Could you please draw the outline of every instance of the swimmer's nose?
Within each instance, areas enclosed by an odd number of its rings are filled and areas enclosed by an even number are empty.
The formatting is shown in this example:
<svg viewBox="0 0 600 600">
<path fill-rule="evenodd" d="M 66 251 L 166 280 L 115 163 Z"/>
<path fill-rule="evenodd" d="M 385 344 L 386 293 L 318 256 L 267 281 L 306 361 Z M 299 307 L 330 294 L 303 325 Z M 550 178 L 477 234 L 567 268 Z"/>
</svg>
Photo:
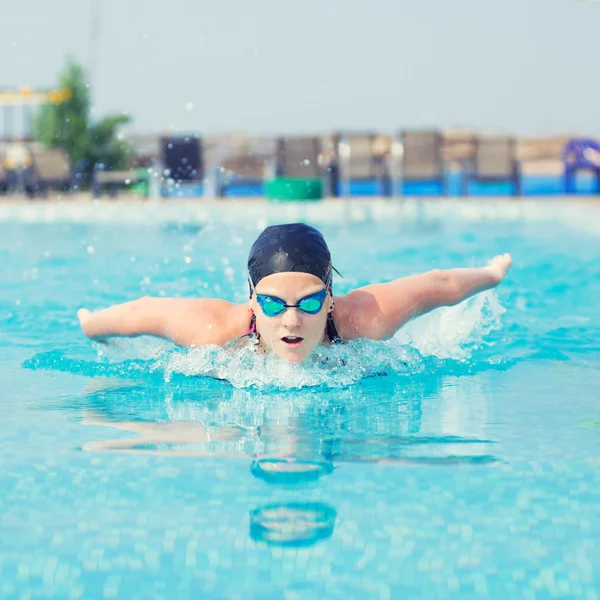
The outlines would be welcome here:
<svg viewBox="0 0 600 600">
<path fill-rule="evenodd" d="M 289 330 L 293 330 L 299 328 L 301 324 L 301 318 L 298 310 L 294 309 L 287 309 L 282 318 L 282 323 L 285 328 Z"/>
</svg>

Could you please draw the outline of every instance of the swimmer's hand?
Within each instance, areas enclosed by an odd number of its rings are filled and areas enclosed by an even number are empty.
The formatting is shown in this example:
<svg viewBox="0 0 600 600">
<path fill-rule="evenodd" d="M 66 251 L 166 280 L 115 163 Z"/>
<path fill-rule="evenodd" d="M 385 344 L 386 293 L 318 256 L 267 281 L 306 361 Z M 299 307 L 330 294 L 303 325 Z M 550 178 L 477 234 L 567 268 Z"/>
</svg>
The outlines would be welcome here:
<svg viewBox="0 0 600 600">
<path fill-rule="evenodd" d="M 86 308 L 82 308 L 77 312 L 77 316 L 79 320 L 80 325 L 84 330 L 84 324 L 88 321 L 92 314 L 92 312 Z"/>
<path fill-rule="evenodd" d="M 93 314 L 89 309 L 83 308 L 77 311 L 77 315 L 81 329 L 87 336 L 92 337 L 86 330 L 86 326 L 89 322 Z M 95 337 L 94 340 L 95 342 L 100 343 L 106 345 L 108 344 L 107 340 Z"/>
<path fill-rule="evenodd" d="M 485 267 L 494 277 L 495 283 L 499 284 L 504 278 L 506 274 L 510 269 L 512 265 L 512 256 L 508 253 L 504 253 L 506 254 L 499 255 L 495 257 L 491 260 L 489 265 Z"/>
</svg>

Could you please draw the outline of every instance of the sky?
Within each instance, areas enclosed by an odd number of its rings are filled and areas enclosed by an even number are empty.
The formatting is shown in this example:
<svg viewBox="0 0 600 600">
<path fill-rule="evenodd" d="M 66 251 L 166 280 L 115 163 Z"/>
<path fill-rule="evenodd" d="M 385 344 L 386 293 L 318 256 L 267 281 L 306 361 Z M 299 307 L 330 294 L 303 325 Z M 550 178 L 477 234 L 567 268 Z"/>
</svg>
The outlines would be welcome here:
<svg viewBox="0 0 600 600">
<path fill-rule="evenodd" d="M 600 28 L 600 1 L 569 0 L 143 0 L 1 0 L 0 88 L 53 86 L 69 55 L 84 65 L 90 73 L 94 116 L 125 110 L 134 118 L 129 132 L 195 131 L 204 134 L 232 132 L 297 134 L 345 130 L 393 132 L 409 127 L 462 127 L 519 134 L 600 133 L 600 55 L 597 41 Z"/>
</svg>

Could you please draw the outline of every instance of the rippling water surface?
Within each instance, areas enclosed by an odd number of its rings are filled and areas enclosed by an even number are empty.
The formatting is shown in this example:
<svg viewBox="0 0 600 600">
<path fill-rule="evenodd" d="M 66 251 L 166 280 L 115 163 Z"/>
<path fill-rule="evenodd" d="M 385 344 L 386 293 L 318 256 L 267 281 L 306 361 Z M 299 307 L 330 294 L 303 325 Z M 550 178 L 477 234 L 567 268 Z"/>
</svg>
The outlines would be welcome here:
<svg viewBox="0 0 600 600">
<path fill-rule="evenodd" d="M 274 207 L 210 213 L 190 209 L 112 208 L 37 208 L 0 215 L 0 372 L 3 382 L 0 400 L 0 598 L 308 598 L 493 597 L 570 598 L 600 591 L 600 457 L 600 308 L 599 211 L 560 204 L 480 206 L 455 202 L 419 205 L 404 211 L 354 204 L 354 209 Z M 440 309 L 409 324 L 387 343 L 359 342 L 323 351 L 299 368 L 270 357 L 213 348 L 185 350 L 146 337 L 102 347 L 88 342 L 79 331 L 75 314 L 82 305 L 94 309 L 146 295 L 221 297 L 240 302 L 246 301 L 245 260 L 249 246 L 265 223 L 304 217 L 326 234 L 340 277 L 334 281 L 336 293 L 434 268 L 481 265 L 498 253 L 511 251 L 515 264 L 503 285 L 456 307 Z"/>
</svg>

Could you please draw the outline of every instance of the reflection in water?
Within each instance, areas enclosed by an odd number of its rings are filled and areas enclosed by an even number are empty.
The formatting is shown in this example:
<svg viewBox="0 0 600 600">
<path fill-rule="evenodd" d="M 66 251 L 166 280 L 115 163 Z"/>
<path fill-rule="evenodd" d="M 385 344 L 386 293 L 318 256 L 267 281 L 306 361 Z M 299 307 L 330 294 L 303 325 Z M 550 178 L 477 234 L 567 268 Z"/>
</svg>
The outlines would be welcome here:
<svg viewBox="0 0 600 600">
<path fill-rule="evenodd" d="M 108 426 L 138 434 L 138 437 L 125 439 L 96 441 L 84 444 L 83 449 L 89 451 L 120 452 L 125 451 L 163 453 L 182 455 L 194 455 L 206 453 L 206 447 L 217 440 L 239 440 L 243 435 L 243 429 L 232 427 L 222 427 L 213 431 L 196 423 L 175 422 L 171 423 L 159 423 L 136 421 L 123 422 L 104 420 L 101 415 L 90 411 L 85 411 L 82 418 L 82 422 L 89 425 Z M 196 446 L 205 449 L 199 451 Z"/>
<path fill-rule="evenodd" d="M 490 451 L 494 442 L 485 437 L 486 415 L 486 398 L 480 389 L 467 385 L 467 394 L 460 394 L 460 382 L 455 379 L 446 390 L 441 378 L 388 378 L 370 381 L 342 390 L 309 389 L 274 392 L 235 389 L 220 382 L 201 380 L 178 384 L 142 385 L 136 382 L 98 385 L 98 379 L 79 402 L 83 412 L 83 422 L 89 425 L 106 426 L 135 434 L 132 438 L 89 442 L 83 446 L 86 451 L 151 453 L 175 456 L 212 457 L 247 460 L 251 477 L 271 487 L 268 504 L 250 507 L 250 535 L 253 541 L 282 546 L 307 546 L 329 538 L 333 534 L 336 518 L 335 508 L 322 503 L 290 501 L 286 496 L 291 486 L 296 494 L 322 484 L 335 470 L 351 463 L 394 466 L 457 465 L 461 464 L 488 465 L 499 461 Z"/>
<path fill-rule="evenodd" d="M 292 485 L 317 481 L 323 476 L 332 473 L 334 469 L 333 463 L 327 460 L 311 460 L 291 458 L 266 458 L 253 461 L 250 469 L 253 476 L 270 484 L 275 484 Z"/>
<path fill-rule="evenodd" d="M 88 443 L 84 449 L 100 451 L 152 451 L 178 455 L 246 457 L 253 460 L 251 473 L 266 482 L 286 481 L 299 483 L 318 480 L 322 475 L 332 473 L 335 463 L 362 462 L 400 464 L 458 462 L 479 462 L 497 460 L 488 452 L 492 441 L 484 437 L 487 418 L 485 395 L 471 384 L 467 385 L 468 394 L 461 394 L 455 379 L 452 386 L 445 386 L 434 377 L 421 378 L 390 378 L 368 382 L 343 390 L 288 390 L 278 393 L 235 389 L 221 383 L 202 380 L 186 385 L 145 386 L 136 384 L 100 387 L 97 382 L 81 401 L 85 424 L 110 426 L 137 434 L 136 438 Z"/>
<path fill-rule="evenodd" d="M 333 533 L 337 514 L 334 508 L 319 502 L 308 502 L 304 503 L 292 503 L 270 504 L 250 511 L 250 537 L 257 542 L 264 542 L 272 546 L 304 547 L 312 545 L 319 541 L 329 539 Z"/>
<path fill-rule="evenodd" d="M 488 403 L 485 393 L 481 390 L 481 382 L 461 379 L 449 376 L 440 390 L 441 406 L 441 429 L 444 433 L 463 436 L 476 435 L 486 435 L 488 424 L 490 420 Z"/>
</svg>

